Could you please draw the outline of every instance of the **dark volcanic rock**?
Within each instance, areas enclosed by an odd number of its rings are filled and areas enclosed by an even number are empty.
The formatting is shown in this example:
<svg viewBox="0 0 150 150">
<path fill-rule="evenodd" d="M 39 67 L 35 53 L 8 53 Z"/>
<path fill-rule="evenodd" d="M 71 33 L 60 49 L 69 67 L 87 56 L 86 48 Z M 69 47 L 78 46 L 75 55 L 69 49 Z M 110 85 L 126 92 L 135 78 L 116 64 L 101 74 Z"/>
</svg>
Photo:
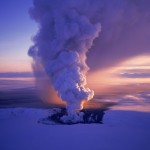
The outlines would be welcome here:
<svg viewBox="0 0 150 150">
<path fill-rule="evenodd" d="M 69 116 L 67 113 L 66 108 L 54 108 L 50 110 L 50 116 L 48 116 L 47 120 L 56 122 L 57 123 L 65 124 L 69 124 L 86 123 L 102 123 L 103 118 L 105 109 L 83 109 L 78 112 L 76 112 L 73 116 Z"/>
<path fill-rule="evenodd" d="M 83 123 L 102 123 L 103 115 L 104 117 L 104 110 L 102 109 L 84 109 L 80 111 L 84 113 L 83 118 Z"/>
</svg>

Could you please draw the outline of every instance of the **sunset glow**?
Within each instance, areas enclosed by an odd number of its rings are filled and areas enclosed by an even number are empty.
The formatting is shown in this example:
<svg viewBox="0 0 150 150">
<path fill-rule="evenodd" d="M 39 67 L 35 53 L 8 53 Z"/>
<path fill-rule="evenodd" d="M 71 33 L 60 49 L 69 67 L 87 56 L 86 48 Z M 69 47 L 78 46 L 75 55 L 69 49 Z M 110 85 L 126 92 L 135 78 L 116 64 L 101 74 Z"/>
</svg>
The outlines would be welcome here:
<svg viewBox="0 0 150 150">
<path fill-rule="evenodd" d="M 24 60 L 17 60 L 9 58 L 7 60 L 7 58 L 5 59 L 0 59 L 4 62 L 0 64 L 0 72 L 32 72 L 32 65 L 31 67 L 32 62 L 31 64 L 32 61 L 28 59 Z"/>
<path fill-rule="evenodd" d="M 101 95 L 105 100 L 103 101 L 115 102 L 117 98 L 122 98 L 123 95 L 125 95 L 125 99 L 133 99 L 138 101 L 143 99 L 138 97 L 140 96 L 136 96 L 137 93 L 144 92 L 149 92 L 150 86 L 150 56 L 139 56 L 125 61 L 115 67 L 112 67 L 102 71 L 98 71 L 92 72 L 88 74 L 88 83 L 89 87 L 95 91 L 95 95 Z M 144 109 L 144 106 L 136 106 L 135 109 L 141 108 L 143 111 L 147 111 L 149 108 L 149 106 Z M 124 107 L 124 109 L 130 109 L 133 107 L 128 108 L 123 106 L 119 106 L 119 108 L 117 107 L 119 109 Z M 129 96 L 127 98 L 127 95 L 131 95 Z"/>
<path fill-rule="evenodd" d="M 150 63 L 150 0 L 0 0 L 0 101 L 0 150 L 103 150 L 150 150 Z"/>
</svg>

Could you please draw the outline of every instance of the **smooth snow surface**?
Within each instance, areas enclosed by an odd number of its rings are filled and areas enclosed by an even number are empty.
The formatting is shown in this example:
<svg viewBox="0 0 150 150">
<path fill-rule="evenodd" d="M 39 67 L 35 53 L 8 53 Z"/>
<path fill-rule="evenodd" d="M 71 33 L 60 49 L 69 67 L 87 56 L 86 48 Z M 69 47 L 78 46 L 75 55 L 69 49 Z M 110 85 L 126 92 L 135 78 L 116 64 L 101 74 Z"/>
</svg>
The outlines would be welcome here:
<svg viewBox="0 0 150 150">
<path fill-rule="evenodd" d="M 150 113 L 127 111 L 120 111 L 110 110 L 105 112 L 104 121 L 103 119 L 104 124 L 87 124 L 65 125 L 46 125 L 38 123 L 39 119 L 48 115 L 49 110 L 43 109 L 21 108 L 11 108 L 7 109 L 0 109 L 0 150 L 150 150 L 150 145 L 149 141 L 150 137 Z"/>
</svg>

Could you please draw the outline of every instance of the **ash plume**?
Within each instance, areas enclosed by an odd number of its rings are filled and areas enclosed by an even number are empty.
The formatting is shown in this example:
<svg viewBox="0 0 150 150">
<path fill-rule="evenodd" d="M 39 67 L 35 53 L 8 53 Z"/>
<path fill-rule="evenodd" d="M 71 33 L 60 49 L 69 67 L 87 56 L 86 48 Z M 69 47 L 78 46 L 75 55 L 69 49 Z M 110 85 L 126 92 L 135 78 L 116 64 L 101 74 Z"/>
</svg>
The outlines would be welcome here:
<svg viewBox="0 0 150 150">
<path fill-rule="evenodd" d="M 101 24 L 102 28 L 100 36 L 94 41 L 94 44 L 87 55 L 87 63 L 90 68 L 90 72 L 97 70 L 107 69 L 114 66 L 118 65 L 124 61 L 128 59 L 132 59 L 132 57 L 134 57 L 142 55 L 150 55 L 150 6 L 150 1 L 148 0 L 96 0 L 92 2 L 97 4 L 94 8 L 91 7 L 94 12 L 95 10 L 95 15 L 94 19 L 99 21 Z"/>
<path fill-rule="evenodd" d="M 39 24 L 39 30 L 33 39 L 34 45 L 30 48 L 28 53 L 33 59 L 35 63 L 40 65 L 49 78 L 51 84 L 54 88 L 60 98 L 67 103 L 67 109 L 70 114 L 74 112 L 75 110 L 80 109 L 81 103 L 85 100 L 91 99 L 95 95 L 93 91 L 86 87 L 86 74 L 90 66 L 90 70 L 106 69 L 108 67 L 113 66 L 131 57 L 143 54 L 150 54 L 150 46 L 149 42 L 150 36 L 150 0 L 75 0 L 33 0 L 33 6 L 30 10 L 30 16 Z"/>
<path fill-rule="evenodd" d="M 86 64 L 86 54 L 91 47 L 93 43 L 94 39 L 98 37 L 101 28 L 100 23 L 96 22 L 92 22 L 86 13 L 85 14 L 80 5 L 78 7 L 78 3 L 68 0 L 63 1 L 57 0 L 56 1 L 50 0 L 33 0 L 34 5 L 30 11 L 31 16 L 35 21 L 39 23 L 39 30 L 33 40 L 34 44 L 29 50 L 29 55 L 33 57 L 34 61 L 39 63 L 40 62 L 50 79 L 50 84 L 52 84 L 54 88 L 57 92 L 59 97 L 66 102 L 68 114 L 73 114 L 77 110 L 81 109 L 82 101 L 91 100 L 95 92 L 86 87 L 86 74 L 88 70 L 88 66 Z"/>
</svg>

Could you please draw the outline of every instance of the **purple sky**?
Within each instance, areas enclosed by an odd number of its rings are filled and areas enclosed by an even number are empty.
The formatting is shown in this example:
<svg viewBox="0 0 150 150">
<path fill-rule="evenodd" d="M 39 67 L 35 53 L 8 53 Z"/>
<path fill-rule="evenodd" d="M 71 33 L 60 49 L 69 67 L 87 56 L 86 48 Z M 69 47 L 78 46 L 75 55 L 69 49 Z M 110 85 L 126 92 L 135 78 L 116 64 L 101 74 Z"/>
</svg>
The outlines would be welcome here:
<svg viewBox="0 0 150 150">
<path fill-rule="evenodd" d="M 12 0 L 14 1 L 6 0 L 1 0 L 0 3 L 0 16 L 1 20 L 0 31 L 0 72 L 11 71 L 22 71 L 26 68 L 27 69 L 29 69 L 28 62 L 29 57 L 27 55 L 27 50 L 28 48 L 31 44 L 31 35 L 35 34 L 36 29 L 36 25 L 30 18 L 28 12 L 28 10 L 32 4 L 32 0 Z"/>
<path fill-rule="evenodd" d="M 112 70 L 107 72 L 100 72 L 108 67 L 116 66 L 118 67 L 122 61 L 137 56 L 148 55 L 150 51 L 150 46 L 149 42 L 150 34 L 150 29 L 149 31 L 150 24 L 149 20 L 150 14 L 149 4 L 150 4 L 148 0 L 139 1 L 137 0 L 136 5 L 133 1 L 127 0 L 115 0 L 119 2 L 129 2 L 118 5 L 112 3 L 112 7 L 108 7 L 101 15 L 94 18 L 97 7 L 93 7 L 94 5 L 89 7 L 88 4 L 84 7 L 80 7 L 85 9 L 88 16 L 90 11 L 90 17 L 94 20 L 98 22 L 102 25 L 102 30 L 99 37 L 95 41 L 93 46 L 88 54 L 88 64 L 91 68 L 92 72 L 91 79 L 90 81 L 98 83 L 102 83 L 101 86 L 104 89 L 102 84 L 105 83 L 114 84 L 118 83 L 119 84 L 131 83 L 135 84 L 138 80 L 140 84 L 141 83 L 149 83 L 149 78 L 150 76 L 149 71 L 150 65 L 150 61 L 146 61 L 145 64 L 139 63 L 150 59 L 145 57 L 140 60 L 138 59 L 133 59 L 134 63 L 129 63 L 123 66 L 124 68 L 116 69 L 115 73 L 116 77 L 112 72 Z M 0 27 L 0 78 L 7 77 L 32 77 L 32 74 L 20 74 L 16 72 L 24 72 L 31 71 L 31 59 L 27 54 L 29 48 L 32 44 L 31 38 L 37 31 L 37 25 L 30 17 L 28 11 L 33 4 L 32 0 L 0 0 L 0 16 L 1 20 Z M 9 73 L 9 74 L 1 73 L 2 72 L 14 72 L 13 74 Z M 110 0 L 105 0 L 106 4 L 109 4 Z M 99 3 L 102 1 L 96 0 L 94 1 Z M 128 66 L 132 67 L 130 68 L 124 69 Z M 92 8 L 88 10 L 86 7 Z M 142 64 L 141 68 L 137 68 Z M 106 85 L 106 89 L 108 92 L 108 88 Z M 96 88 L 92 87 L 96 92 Z M 136 80 L 136 78 L 142 78 L 140 79 Z M 97 91 L 100 91 L 99 87 Z"/>
<path fill-rule="evenodd" d="M 140 6 L 140 12 L 137 16 L 136 10 L 132 12 L 132 5 L 127 5 L 129 12 L 124 13 L 126 14 L 129 13 L 129 15 L 125 16 L 128 21 L 129 25 L 131 21 L 139 17 L 141 24 L 139 22 L 135 23 L 135 29 L 134 27 L 127 31 L 123 29 L 122 32 L 124 34 L 117 34 L 118 30 L 115 33 L 114 31 L 119 28 L 118 23 L 113 20 L 118 20 L 114 16 L 117 11 L 117 6 L 116 9 L 109 8 L 110 10 L 106 15 L 106 19 L 102 19 L 100 22 L 102 25 L 102 31 L 98 40 L 96 40 L 94 46 L 88 55 L 88 64 L 93 68 L 104 68 L 112 64 L 116 65 L 121 61 L 127 58 L 131 58 L 137 55 L 146 54 L 150 51 L 149 48 L 149 30 L 146 28 L 149 27 L 149 23 L 145 25 L 145 19 L 141 20 L 144 17 L 140 14 L 147 12 L 150 12 L 148 7 L 149 2 L 147 0 L 143 1 L 137 1 L 137 6 Z M 28 13 L 29 8 L 32 6 L 32 0 L 12 0 L 14 1 L 6 0 L 0 0 L 0 16 L 1 20 L 0 29 L 0 72 L 12 71 L 16 72 L 17 71 L 31 71 L 30 62 L 31 62 L 29 56 L 27 56 L 27 51 L 31 44 L 32 46 L 31 37 L 37 32 L 37 25 L 30 17 Z M 111 29 L 108 26 L 112 23 Z M 111 18 L 107 22 L 107 17 Z M 108 35 L 107 32 L 113 30 Z M 120 4 L 120 10 L 123 8 Z M 119 42 L 117 41 L 117 37 L 119 37 Z M 106 44 L 103 39 L 107 40 Z M 142 49 L 143 44 L 146 46 Z M 113 36 L 112 41 L 110 36 Z M 143 40 L 143 37 L 146 37 L 146 39 Z M 147 13 L 147 18 L 149 16 Z M 133 12 L 133 16 L 131 15 Z"/>
</svg>

